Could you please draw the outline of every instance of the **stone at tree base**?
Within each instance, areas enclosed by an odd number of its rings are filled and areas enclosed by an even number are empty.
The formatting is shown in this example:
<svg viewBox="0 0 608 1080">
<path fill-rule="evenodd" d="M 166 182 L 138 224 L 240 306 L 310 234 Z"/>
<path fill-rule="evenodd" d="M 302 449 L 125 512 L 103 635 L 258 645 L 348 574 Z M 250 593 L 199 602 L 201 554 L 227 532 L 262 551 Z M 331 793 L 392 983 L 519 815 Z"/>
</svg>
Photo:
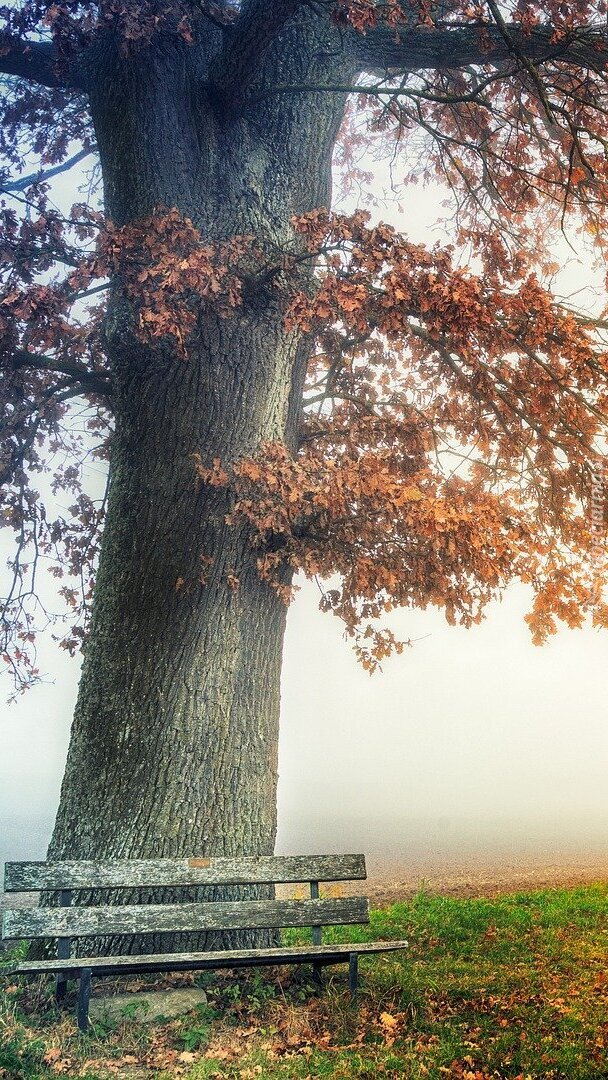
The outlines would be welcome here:
<svg viewBox="0 0 608 1080">
<path fill-rule="evenodd" d="M 145 1023 L 153 1022 L 163 1018 L 171 1019 L 185 1014 L 207 1003 L 207 996 L 204 990 L 196 987 L 188 987 L 166 990 L 120 994 L 106 997 L 93 997 L 90 1002 L 90 1018 L 92 1023 L 123 1020 L 127 1017 Z"/>
</svg>

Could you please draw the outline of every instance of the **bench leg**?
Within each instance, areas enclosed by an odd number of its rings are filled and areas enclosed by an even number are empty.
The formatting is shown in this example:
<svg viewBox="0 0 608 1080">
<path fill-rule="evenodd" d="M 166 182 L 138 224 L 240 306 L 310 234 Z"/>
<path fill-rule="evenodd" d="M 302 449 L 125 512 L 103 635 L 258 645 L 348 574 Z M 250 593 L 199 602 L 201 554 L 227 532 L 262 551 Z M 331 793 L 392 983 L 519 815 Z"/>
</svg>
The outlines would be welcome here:
<svg viewBox="0 0 608 1080">
<path fill-rule="evenodd" d="M 349 956 L 349 985 L 352 999 L 355 1000 L 357 996 L 358 984 L 358 955 L 352 952 Z"/>
<path fill-rule="evenodd" d="M 80 1031 L 86 1032 L 89 1025 L 89 1005 L 91 990 L 92 972 L 90 968 L 85 968 L 81 971 L 79 985 L 77 1015 L 78 1027 Z"/>
<path fill-rule="evenodd" d="M 313 980 L 316 986 L 321 989 L 323 984 L 322 975 L 322 965 L 317 962 L 313 962 Z"/>
<path fill-rule="evenodd" d="M 61 972 L 56 975 L 54 998 L 58 1005 L 62 1002 L 66 995 L 68 986 L 68 981 L 67 976 Z"/>
</svg>

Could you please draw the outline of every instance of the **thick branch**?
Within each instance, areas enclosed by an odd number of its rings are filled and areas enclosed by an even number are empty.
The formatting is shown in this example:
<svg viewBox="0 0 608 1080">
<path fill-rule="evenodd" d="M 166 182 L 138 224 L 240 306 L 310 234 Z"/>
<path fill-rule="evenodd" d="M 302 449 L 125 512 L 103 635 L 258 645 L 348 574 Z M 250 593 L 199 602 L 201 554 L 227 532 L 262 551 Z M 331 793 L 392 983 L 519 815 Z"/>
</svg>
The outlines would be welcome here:
<svg viewBox="0 0 608 1080">
<path fill-rule="evenodd" d="M 83 74 L 75 64 L 59 65 L 55 49 L 51 43 L 26 41 L 15 37 L 0 33 L 0 71 L 6 74 L 20 77 L 28 81 L 53 88 L 73 89 L 86 90 Z"/>
<path fill-rule="evenodd" d="M 212 81 L 212 91 L 214 98 L 218 99 L 223 109 L 233 107 L 241 102 L 268 49 L 287 23 L 304 4 L 306 0 L 275 0 L 271 3 L 266 0 L 250 0 L 244 4 L 234 26 L 225 30 L 225 45 L 217 65 L 217 75 Z"/>
<path fill-rule="evenodd" d="M 12 364 L 14 368 L 28 367 L 37 370 L 42 370 L 65 374 L 73 379 L 83 388 L 105 396 L 110 396 L 112 391 L 111 377 L 102 371 L 92 371 L 80 364 L 64 362 L 53 358 L 32 353 L 25 350 L 17 350 L 12 357 Z"/>
<path fill-rule="evenodd" d="M 414 29 L 405 29 L 398 32 L 386 26 L 381 25 L 363 35 L 356 35 L 354 46 L 362 71 L 406 73 L 430 69 L 439 70 L 452 70 L 474 65 L 481 66 L 486 65 L 499 66 L 511 59 L 517 60 L 517 55 L 524 56 L 535 64 L 550 60 L 560 59 L 598 71 L 603 70 L 608 62 L 608 37 L 606 32 L 593 29 L 581 29 L 562 41 L 551 41 L 555 31 L 550 27 L 537 28 L 531 33 L 524 33 L 520 26 L 508 25 L 509 43 L 497 26 L 444 28 L 440 29 L 421 26 Z"/>
</svg>

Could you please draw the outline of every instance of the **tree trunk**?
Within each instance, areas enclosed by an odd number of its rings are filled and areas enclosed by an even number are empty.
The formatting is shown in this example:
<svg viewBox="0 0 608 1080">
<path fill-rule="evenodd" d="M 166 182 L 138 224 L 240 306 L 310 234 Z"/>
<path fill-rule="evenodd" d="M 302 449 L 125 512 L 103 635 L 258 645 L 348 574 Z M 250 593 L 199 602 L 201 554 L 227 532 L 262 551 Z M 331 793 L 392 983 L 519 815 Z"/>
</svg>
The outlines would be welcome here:
<svg viewBox="0 0 608 1080">
<path fill-rule="evenodd" d="M 57 822 L 49 853 L 50 857 L 153 857 L 187 855 L 272 854 L 275 834 L 280 665 L 286 606 L 257 573 L 254 554 L 244 528 L 226 525 L 227 490 L 197 485 L 192 453 L 229 462 L 256 450 L 262 438 L 288 438 L 288 387 L 297 343 L 274 327 L 242 317 L 210 326 L 205 350 L 162 371 L 164 357 L 130 351 L 112 453 L 110 498 L 95 597 L 93 625 L 87 646 Z M 239 579 L 238 589 L 230 588 L 229 574 Z"/>
<path fill-rule="evenodd" d="M 284 312 L 278 297 L 255 298 L 227 318 L 207 314 L 185 360 L 163 343 L 151 348 L 138 341 L 117 282 L 107 324 L 108 349 L 114 373 L 116 429 L 111 453 L 110 494 L 93 610 L 61 799 L 48 858 L 114 858 L 273 853 L 275 835 L 280 666 L 287 609 L 257 572 L 255 555 L 244 527 L 225 524 L 229 492 L 197 483 L 192 454 L 228 465 L 244 455 L 255 454 L 265 439 L 297 444 L 307 343 L 284 329 Z M 102 163 L 107 214 L 120 224 L 148 214 L 158 205 L 174 206 L 193 219 L 205 238 L 217 239 L 254 232 L 263 243 L 279 244 L 292 238 L 291 215 L 329 202 L 331 153 L 342 109 L 332 98 L 300 97 L 286 110 L 271 102 L 248 114 L 228 117 L 191 89 L 205 62 L 204 50 L 174 42 L 148 49 L 138 63 L 125 60 L 108 41 L 90 61 L 94 69 L 90 99 Z M 145 947 L 215 947 L 219 941 L 191 934 L 187 940 L 148 941 Z M 108 942 L 109 949 L 142 948 L 142 942 Z M 296 37 L 308 29 L 307 16 L 290 31 Z M 233 589 L 228 576 L 240 579 Z"/>
</svg>

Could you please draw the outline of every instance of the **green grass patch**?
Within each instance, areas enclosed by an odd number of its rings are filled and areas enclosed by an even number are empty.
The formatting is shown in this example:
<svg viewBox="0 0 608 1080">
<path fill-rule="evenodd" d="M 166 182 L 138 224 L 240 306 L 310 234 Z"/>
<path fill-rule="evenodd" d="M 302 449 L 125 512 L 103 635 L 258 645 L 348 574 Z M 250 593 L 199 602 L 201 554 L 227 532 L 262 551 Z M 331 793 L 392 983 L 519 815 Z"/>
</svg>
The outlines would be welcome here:
<svg viewBox="0 0 608 1080">
<path fill-rule="evenodd" d="M 104 1080 L 110 1077 L 203 1080 L 224 1077 L 234 1080 L 309 1080 L 314 1077 L 431 1080 L 608 1080 L 608 885 L 597 885 L 565 890 L 544 890 L 485 899 L 461 899 L 421 893 L 412 900 L 373 913 L 370 927 L 332 928 L 323 935 L 326 942 L 408 939 L 409 951 L 361 959 L 361 992 L 357 1009 L 350 1003 L 344 966 L 327 970 L 324 993 L 317 995 L 306 967 L 218 973 L 164 980 L 182 985 L 193 978 L 207 989 L 208 1005 L 171 1023 L 151 1025 L 128 1015 L 114 1026 L 82 1036 L 76 1030 L 72 1011 L 57 1011 L 52 1001 L 52 986 L 43 980 L 25 982 L 0 974 L 0 1076 L 5 1080 L 45 1080 L 62 1075 Z M 289 933 L 290 941 L 305 940 L 306 934 Z"/>
</svg>

